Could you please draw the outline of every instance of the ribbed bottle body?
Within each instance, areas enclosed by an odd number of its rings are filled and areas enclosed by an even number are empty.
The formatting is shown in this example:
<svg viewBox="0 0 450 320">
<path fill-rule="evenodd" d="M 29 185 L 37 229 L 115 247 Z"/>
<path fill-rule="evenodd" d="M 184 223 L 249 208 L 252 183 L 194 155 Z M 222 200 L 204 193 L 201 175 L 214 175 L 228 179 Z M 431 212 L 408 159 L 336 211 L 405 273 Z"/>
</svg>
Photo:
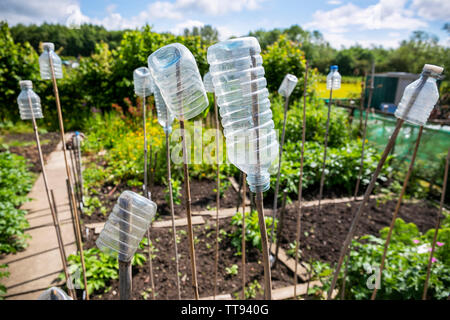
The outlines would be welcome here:
<svg viewBox="0 0 450 320">
<path fill-rule="evenodd" d="M 151 222 L 156 213 L 157 205 L 152 201 L 131 191 L 124 191 L 120 196 L 96 242 L 97 247 L 104 252 L 115 257 L 122 261 L 130 261 L 137 249 L 140 242 L 148 229 Z"/>
<path fill-rule="evenodd" d="M 253 192 L 266 191 L 270 185 L 270 176 L 267 170 L 277 155 L 278 145 L 268 97 L 269 93 L 266 87 L 267 83 L 264 74 L 258 41 L 252 37 L 246 37 L 224 41 L 212 46 L 208 50 L 208 60 L 222 124 L 227 144 L 227 154 L 229 161 L 246 173 L 250 188 Z"/>
<path fill-rule="evenodd" d="M 135 69 L 133 73 L 134 90 L 136 95 L 140 97 L 146 97 L 151 95 L 152 91 L 152 80 L 150 72 L 148 68 L 146 67 L 140 67 L 136 69 Z"/>
<path fill-rule="evenodd" d="M 35 119 L 43 118 L 43 116 L 40 97 L 30 88 L 24 88 L 20 93 L 17 99 L 21 120 L 29 120 L 33 118 L 33 114 Z M 30 100 L 31 102 L 31 109 L 30 106 Z"/>
<path fill-rule="evenodd" d="M 426 124 L 430 114 L 439 99 L 439 94 L 436 83 L 436 79 L 429 77 L 425 83 L 407 114 L 406 110 L 414 93 L 417 89 L 422 79 L 422 77 L 408 85 L 405 89 L 401 100 L 395 113 L 395 116 L 413 124 L 422 126 Z"/>
<path fill-rule="evenodd" d="M 284 97 L 288 97 L 291 95 L 297 84 L 298 80 L 296 76 L 291 74 L 287 74 L 284 78 L 278 90 L 278 93 Z"/>
<path fill-rule="evenodd" d="M 171 133 L 172 129 L 172 124 L 174 120 L 174 116 L 167 107 L 167 106 L 161 94 L 159 87 L 154 83 L 153 84 L 153 88 L 155 104 L 157 112 L 158 123 L 162 126 L 165 133 L 167 134 Z"/>
<path fill-rule="evenodd" d="M 330 72 L 327 76 L 327 79 L 326 84 L 327 90 L 332 90 L 330 89 L 336 90 L 341 88 L 341 76 L 336 67 L 335 69 L 332 68 Z"/>
<path fill-rule="evenodd" d="M 179 43 L 175 43 L 163 47 L 151 54 L 148 58 L 148 65 L 153 78 L 160 90 L 163 98 L 168 108 L 176 118 L 188 120 L 196 116 L 205 110 L 208 105 L 208 101 L 202 79 L 193 55 L 186 47 Z"/>
<path fill-rule="evenodd" d="M 53 50 L 47 51 L 43 50 L 45 51 L 40 55 L 39 59 L 40 73 L 41 79 L 45 80 L 49 80 L 52 79 L 52 75 L 50 65 L 49 56 L 51 57 L 54 69 L 55 77 L 56 79 L 60 79 L 63 78 L 62 63 L 61 59 L 60 58 Z"/>
</svg>

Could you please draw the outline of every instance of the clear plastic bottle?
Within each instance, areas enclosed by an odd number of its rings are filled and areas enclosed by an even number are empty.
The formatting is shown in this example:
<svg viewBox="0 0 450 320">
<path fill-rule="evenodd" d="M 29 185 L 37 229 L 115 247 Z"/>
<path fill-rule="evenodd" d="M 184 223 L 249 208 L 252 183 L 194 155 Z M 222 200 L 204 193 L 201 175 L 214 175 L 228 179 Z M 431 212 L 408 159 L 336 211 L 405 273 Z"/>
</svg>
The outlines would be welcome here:
<svg viewBox="0 0 450 320">
<path fill-rule="evenodd" d="M 151 95 L 152 93 L 153 82 L 149 69 L 146 67 L 140 67 L 136 69 L 135 69 L 133 73 L 134 89 L 136 95 L 140 97 L 146 97 Z"/>
<path fill-rule="evenodd" d="M 54 44 L 46 41 L 43 45 L 43 53 L 39 56 L 40 73 L 42 80 L 48 80 L 52 79 L 51 69 L 50 67 L 49 56 L 51 57 L 53 64 L 55 76 L 56 79 L 60 79 L 63 78 L 62 66 L 62 62 L 60 58 L 54 51 Z"/>
<path fill-rule="evenodd" d="M 33 88 L 32 81 L 28 80 L 24 80 L 19 82 L 20 87 L 21 91 L 17 99 L 21 120 L 31 120 L 33 115 L 35 119 L 43 118 L 41 106 L 41 102 L 40 97 L 31 89 Z M 30 108 L 30 100 L 31 102 L 32 108 Z"/>
<path fill-rule="evenodd" d="M 74 299 L 67 295 L 65 291 L 57 287 L 51 287 L 42 293 L 37 299 L 38 300 L 72 300 Z"/>
<path fill-rule="evenodd" d="M 204 75 L 203 80 L 203 81 L 206 92 L 214 93 L 214 89 L 212 81 L 212 78 L 210 72 L 208 72 Z"/>
<path fill-rule="evenodd" d="M 291 74 L 286 74 L 278 90 L 278 93 L 283 96 L 285 97 L 289 97 L 291 95 L 297 84 L 298 80 L 296 76 Z"/>
<path fill-rule="evenodd" d="M 174 120 L 174 116 L 167 107 L 165 102 L 162 96 L 159 88 L 153 80 L 153 88 L 155 104 L 157 112 L 158 123 L 162 126 L 164 131 L 166 134 L 170 134 L 172 130 L 172 124 Z"/>
<path fill-rule="evenodd" d="M 262 64 L 261 50 L 257 39 L 253 37 L 244 37 L 220 42 L 208 48 L 207 57 L 218 104 L 227 144 L 227 154 L 229 161 L 246 173 L 251 192 L 264 192 L 270 187 L 270 175 L 268 169 L 277 156 L 279 148 L 270 107 L 269 94 Z"/>
<path fill-rule="evenodd" d="M 201 76 L 198 69 L 195 59 L 191 52 L 183 45 L 178 43 L 174 43 L 163 47 L 157 50 L 148 57 L 148 65 L 154 80 L 159 88 L 167 106 L 177 119 L 181 119 L 182 117 L 186 120 L 193 118 L 205 110 L 209 105 L 208 100 Z"/>
<path fill-rule="evenodd" d="M 330 72 L 327 76 L 327 85 L 326 83 L 327 90 L 331 90 L 331 87 L 333 90 L 340 89 L 341 85 L 341 76 L 338 71 L 338 66 L 336 65 L 332 65 L 330 68 Z"/>
<path fill-rule="evenodd" d="M 156 213 L 157 205 L 151 200 L 130 191 L 124 191 L 120 196 L 116 204 L 96 242 L 97 247 L 104 252 L 117 258 L 121 261 L 130 261 L 136 251 L 152 220 Z"/>
<path fill-rule="evenodd" d="M 435 65 L 425 64 L 420 78 L 407 86 L 404 91 L 402 98 L 396 111 L 395 116 L 413 124 L 424 126 L 426 123 L 430 114 L 439 98 L 439 93 L 436 82 L 437 79 L 443 71 L 443 68 Z M 417 93 L 417 97 L 407 113 L 407 110 L 413 96 L 418 89 L 421 90 Z"/>
</svg>

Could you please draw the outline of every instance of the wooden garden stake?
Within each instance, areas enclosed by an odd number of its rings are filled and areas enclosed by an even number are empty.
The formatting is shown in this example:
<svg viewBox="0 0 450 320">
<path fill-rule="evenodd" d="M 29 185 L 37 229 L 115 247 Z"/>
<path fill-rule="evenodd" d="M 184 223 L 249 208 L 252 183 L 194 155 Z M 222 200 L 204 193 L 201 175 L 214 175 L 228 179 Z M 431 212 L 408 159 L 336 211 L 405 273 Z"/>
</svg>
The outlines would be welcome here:
<svg viewBox="0 0 450 320">
<path fill-rule="evenodd" d="M 119 269 L 119 290 L 120 300 L 130 300 L 132 291 L 132 265 L 131 263 L 132 259 L 128 260 L 125 255 L 120 252 L 126 252 L 129 241 L 128 239 L 130 231 L 130 226 L 129 222 L 130 216 L 129 214 L 122 214 L 124 221 L 119 222 L 119 227 L 121 232 L 119 234 L 120 245 L 122 248 L 120 249 L 118 257 Z M 130 199 L 119 198 L 119 210 L 131 211 L 131 207 L 132 203 Z"/>
<path fill-rule="evenodd" d="M 298 279 L 297 275 L 298 263 L 299 258 L 298 254 L 300 247 L 301 218 L 302 216 L 302 179 L 303 175 L 304 153 L 304 148 L 306 136 L 306 96 L 307 92 L 308 70 L 308 62 L 306 61 L 304 82 L 303 103 L 303 110 L 302 133 L 301 158 L 300 163 L 299 184 L 298 191 L 298 208 L 296 228 L 296 237 L 295 260 L 294 285 L 294 296 L 297 297 L 297 283 Z"/>
<path fill-rule="evenodd" d="M 287 192 L 284 191 L 283 194 L 282 206 L 280 215 L 279 228 L 277 228 L 277 235 L 276 233 L 277 239 L 276 243 L 275 258 L 273 263 L 273 267 L 274 267 L 277 261 L 278 255 L 281 239 L 281 235 L 283 230 L 284 224 L 283 222 L 284 218 L 286 202 Z"/>
<path fill-rule="evenodd" d="M 167 163 L 168 177 L 169 191 L 170 205 L 172 224 L 172 229 L 174 245 L 174 249 L 176 268 L 176 278 L 177 290 L 178 300 L 181 300 L 180 282 L 179 275 L 179 261 L 177 243 L 177 238 L 175 222 L 174 204 L 173 200 L 173 196 L 171 176 L 170 152 L 169 133 L 165 131 L 166 143 L 166 151 Z M 169 120 L 169 112 L 167 112 L 167 120 Z"/>
<path fill-rule="evenodd" d="M 59 96 L 54 67 L 52 58 L 50 53 L 49 56 L 49 61 L 52 81 L 55 97 L 57 109 L 61 137 L 65 164 L 66 172 L 69 188 L 69 200 L 72 204 L 73 209 L 76 234 L 75 234 L 80 254 L 80 257 L 83 274 L 83 278 L 86 295 L 86 300 L 89 300 L 89 294 L 87 288 L 87 281 L 83 247 L 81 233 L 80 221 L 77 208 L 71 177 L 70 169 L 67 157 L 66 151 L 66 147 L 64 133 L 64 126 Z"/>
<path fill-rule="evenodd" d="M 360 107 L 359 118 L 360 116 L 359 123 L 359 132 L 360 134 L 362 129 L 363 123 L 363 119 L 362 112 L 364 108 L 365 92 L 365 85 L 367 77 L 367 70 L 364 75 L 364 77 L 361 83 L 361 90 L 360 103 Z"/>
<path fill-rule="evenodd" d="M 148 182 L 148 175 L 147 171 L 148 167 L 147 163 L 148 153 L 147 147 L 146 122 L 146 105 L 145 84 L 143 88 L 144 93 L 142 98 L 143 108 L 143 124 L 144 146 L 144 198 L 150 199 L 149 195 Z M 150 281 L 152 292 L 152 299 L 155 300 L 155 291 L 154 278 L 152 260 L 152 244 L 150 235 L 150 231 L 152 227 L 152 223 L 153 219 L 152 219 L 148 230 L 146 235 L 147 237 L 148 245 L 149 265 L 149 269 Z"/>
<path fill-rule="evenodd" d="M 342 265 L 343 261 L 355 232 L 357 224 L 363 213 L 366 204 L 375 186 L 376 181 L 387 158 L 394 145 L 399 132 L 404 122 L 400 117 L 397 121 L 394 131 L 391 136 L 380 159 L 376 169 L 366 190 L 362 201 L 353 219 L 348 233 L 342 247 L 340 255 L 330 288 L 328 292 L 327 299 L 331 299 L 332 291 L 333 293 Z M 404 114 L 408 114 L 418 95 L 428 79 L 428 76 L 423 76 L 422 79 L 417 88 L 411 97 L 409 103 L 406 107 Z"/>
<path fill-rule="evenodd" d="M 192 285 L 193 287 L 195 300 L 199 299 L 198 285 L 197 280 L 197 274 L 195 256 L 194 240 L 192 223 L 191 204 L 190 185 L 189 178 L 189 174 L 187 152 L 186 145 L 185 128 L 183 110 L 180 119 L 180 126 L 182 137 L 183 163 L 184 177 L 186 197 L 186 208 L 188 227 L 188 235 L 190 251 L 191 268 L 192 276 Z M 180 94 L 181 86 L 181 79 L 180 60 L 176 64 L 176 75 L 178 91 L 178 94 Z"/>
<path fill-rule="evenodd" d="M 59 221 L 56 215 L 55 208 L 54 204 L 52 202 L 45 168 L 39 136 L 38 130 L 34 113 L 32 105 L 31 97 L 28 93 L 28 101 L 30 109 L 33 128 L 35 135 L 36 144 L 41 165 L 42 174 L 47 197 L 52 218 L 56 234 L 62 265 L 67 284 L 70 282 L 70 278 L 67 266 L 65 250 L 60 228 Z M 69 294 L 73 299 L 77 299 L 75 291 L 71 288 L 69 288 Z"/>
<path fill-rule="evenodd" d="M 276 183 L 274 194 L 274 198 L 273 209 L 272 217 L 273 217 L 271 229 L 271 235 L 269 248 L 272 246 L 274 239 L 275 220 L 277 216 L 278 193 L 279 189 L 281 169 L 282 156 L 283 152 L 283 148 L 285 136 L 286 123 L 287 119 L 287 114 L 289 102 L 289 95 L 285 97 L 284 111 L 283 126 L 281 140 L 279 147 L 279 152 L 278 167 Z M 274 267 L 277 259 L 276 255 L 272 267 Z"/>
<path fill-rule="evenodd" d="M 399 196 L 392 218 L 385 244 L 379 271 L 380 277 L 382 277 L 382 272 L 383 272 L 387 254 L 392 234 L 400 207 L 409 181 L 410 176 L 412 172 L 416 157 L 423 131 L 423 126 L 421 126 L 417 137 L 415 147 L 413 153 L 408 170 L 403 183 L 402 189 Z M 370 300 L 375 300 L 378 288 L 375 286 Z"/>
<path fill-rule="evenodd" d="M 368 112 L 371 104 L 374 88 L 374 78 L 375 68 L 375 64 L 373 61 L 372 65 L 371 74 L 371 81 L 369 89 L 368 104 L 365 114 L 363 130 L 362 141 L 362 147 L 360 165 L 359 169 L 359 173 L 357 179 L 354 195 L 354 199 L 356 202 L 356 198 L 359 191 L 359 187 L 363 169 L 364 163 L 364 157 L 365 143 L 367 130 Z M 361 110 L 361 115 L 362 113 L 362 108 Z"/>
<path fill-rule="evenodd" d="M 324 146 L 323 161 L 321 173 L 320 186 L 318 204 L 318 210 L 320 213 L 321 206 L 321 202 L 323 194 L 323 188 L 325 176 L 325 173 L 324 173 L 326 165 L 327 151 L 328 140 L 329 128 L 331 109 L 332 96 L 333 88 L 331 87 L 330 91 L 330 95 L 328 105 L 328 111 L 327 115 L 326 128 L 324 142 Z"/>
<path fill-rule="evenodd" d="M 272 300 L 272 291 L 271 274 L 267 232 L 265 222 L 263 202 L 263 193 L 259 191 L 256 194 L 256 206 L 258 214 L 259 225 L 261 237 L 262 251 L 263 255 L 264 275 L 265 285 L 264 289 L 265 299 L 268 300 Z M 252 95 L 252 108 L 253 120 L 255 124 L 256 130 L 255 129 L 256 137 L 256 147 L 258 151 L 256 157 L 257 163 L 257 167 L 260 168 L 260 164 L 259 139 L 259 106 L 257 98 L 255 95 Z M 255 77 L 254 73 L 251 73 L 251 78 L 252 82 L 251 87 L 251 92 L 255 92 L 257 89 L 255 82 L 254 84 Z M 250 49 L 250 54 L 252 63 L 252 67 L 255 68 L 257 63 L 254 57 L 254 49 Z"/>
<path fill-rule="evenodd" d="M 246 273 L 246 236 L 246 231 L 245 214 L 246 202 L 245 204 L 246 196 L 246 176 L 245 172 L 242 172 L 243 181 L 242 182 L 243 193 L 242 202 L 242 233 L 241 238 L 242 236 L 241 243 L 242 265 L 242 290 L 241 299 L 245 301 L 245 295 Z"/>
<path fill-rule="evenodd" d="M 427 295 L 428 285 L 434 254 L 437 240 L 438 232 L 440 225 L 440 221 L 442 213 L 445 198 L 449 167 L 450 157 L 450 149 L 449 149 L 446 160 L 445 170 L 444 175 L 442 191 L 440 203 L 439 211 L 436 222 L 435 229 L 432 246 L 429 259 L 427 268 L 427 272 L 422 299 L 423 300 L 427 300 Z"/>
<path fill-rule="evenodd" d="M 214 267 L 215 265 L 214 274 L 214 294 L 213 296 L 215 301 L 217 290 L 217 281 L 218 271 L 219 249 L 219 221 L 220 199 L 220 152 L 219 148 L 220 128 L 219 120 L 218 115 L 218 111 L 215 93 L 213 93 L 214 101 L 215 118 L 216 128 L 216 153 L 217 169 L 216 204 L 216 228 L 215 251 L 215 262 Z"/>
</svg>

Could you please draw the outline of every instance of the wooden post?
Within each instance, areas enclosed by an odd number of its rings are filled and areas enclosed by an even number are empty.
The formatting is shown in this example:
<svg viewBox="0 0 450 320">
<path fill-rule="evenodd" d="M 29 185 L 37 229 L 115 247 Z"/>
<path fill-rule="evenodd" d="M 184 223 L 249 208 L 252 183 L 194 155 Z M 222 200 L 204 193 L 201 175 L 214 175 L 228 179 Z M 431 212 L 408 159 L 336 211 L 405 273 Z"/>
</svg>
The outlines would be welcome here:
<svg viewBox="0 0 450 320">
<path fill-rule="evenodd" d="M 261 239 L 263 258 L 264 272 L 265 288 L 264 286 L 265 300 L 272 300 L 272 289 L 271 278 L 270 261 L 268 244 L 268 240 L 266 228 L 264 215 L 263 198 L 263 192 L 256 192 L 256 206 L 258 213 L 259 226 L 261 235 Z M 252 95 L 252 109 L 253 119 L 255 124 L 256 130 L 256 144 L 257 152 L 256 156 L 257 160 L 257 167 L 260 168 L 259 136 L 259 106 L 257 98 L 255 95 Z M 250 49 L 250 55 L 252 63 L 252 67 L 255 68 L 256 66 L 256 60 L 254 57 L 254 49 Z M 251 91 L 255 92 L 257 88 L 255 83 L 252 81 L 255 80 L 255 75 L 251 72 L 251 81 L 252 79 Z"/>
<path fill-rule="evenodd" d="M 279 148 L 279 152 L 278 167 L 276 185 L 274 193 L 274 197 L 272 217 L 273 217 L 271 229 L 271 233 L 270 242 L 269 248 L 271 248 L 274 240 L 275 218 L 276 220 L 277 214 L 278 194 L 280 181 L 281 167 L 282 158 L 284 141 L 285 137 L 285 133 L 287 117 L 287 111 L 289 103 L 289 95 L 285 99 L 284 110 L 284 114 L 282 134 L 281 141 Z M 274 267 L 277 259 L 276 255 L 272 267 Z"/>
<path fill-rule="evenodd" d="M 330 91 L 330 95 L 328 105 L 328 109 L 326 125 L 326 129 L 324 141 L 324 146 L 323 161 L 321 173 L 320 186 L 318 204 L 318 210 L 320 213 L 321 205 L 321 201 L 323 194 L 323 188 L 325 176 L 324 170 L 325 172 L 327 153 L 328 137 L 329 131 L 329 127 L 331 108 L 332 96 L 333 88 L 331 87 Z"/>
<path fill-rule="evenodd" d="M 148 179 L 148 175 L 147 171 L 148 167 L 147 163 L 148 153 L 147 147 L 146 122 L 146 103 L 145 88 L 145 84 L 143 87 L 144 93 L 142 98 L 143 110 L 143 124 L 144 146 L 144 197 L 149 199 Z M 152 245 L 150 233 L 151 231 L 153 221 L 152 220 L 146 234 L 148 243 L 149 268 L 150 281 L 152 293 L 152 299 L 155 300 L 156 295 L 155 291 L 154 278 L 152 260 Z"/>
<path fill-rule="evenodd" d="M 384 267 L 388 249 L 392 234 L 400 207 L 411 175 L 415 161 L 416 157 L 423 131 L 423 126 L 421 126 L 417 137 L 414 151 L 411 160 L 408 170 L 403 183 L 402 189 L 399 196 L 394 212 L 389 229 L 387 237 L 385 242 L 383 254 L 380 266 L 379 274 L 381 279 Z M 378 289 L 375 287 L 371 296 L 371 300 L 375 300 Z"/>
<path fill-rule="evenodd" d="M 427 295 L 428 285 L 432 264 L 433 257 L 435 250 L 437 240 L 438 232 L 440 225 L 440 221 L 442 213 L 446 192 L 447 183 L 449 167 L 450 157 L 450 148 L 447 155 L 444 176 L 440 204 L 438 216 L 436 222 L 435 229 L 432 246 L 429 259 L 427 268 L 427 272 L 422 299 L 423 300 L 427 300 Z"/>
<path fill-rule="evenodd" d="M 359 187 L 363 168 L 364 164 L 364 156 L 365 144 L 367 129 L 368 113 L 369 107 L 371 104 L 374 88 L 374 78 L 375 68 L 375 64 L 373 61 L 372 65 L 371 76 L 371 82 L 369 90 L 368 103 L 368 107 L 365 112 L 362 140 L 362 147 L 360 165 L 354 195 L 354 199 L 356 202 L 356 198 L 359 191 Z"/>
<path fill-rule="evenodd" d="M 302 206 L 302 181 L 303 175 L 304 153 L 304 148 L 306 136 L 306 97 L 307 91 L 308 69 L 308 62 L 306 61 L 304 82 L 303 103 L 303 110 L 302 133 L 301 158 L 300 161 L 299 184 L 298 191 L 298 211 L 296 225 L 296 237 L 295 260 L 294 285 L 294 296 L 297 297 L 297 283 L 298 279 L 297 275 L 298 265 L 298 261 L 300 257 L 298 256 L 298 252 L 300 248 L 300 236 L 301 228 Z"/>
<path fill-rule="evenodd" d="M 277 261 L 278 255 L 281 239 L 281 234 L 283 230 L 284 225 L 283 221 L 284 217 L 286 203 L 286 199 L 287 193 L 285 192 L 283 192 L 283 197 L 281 213 L 280 215 L 279 228 L 277 228 L 277 232 L 276 235 L 277 239 L 276 243 L 275 258 L 273 264 L 273 266 L 274 268 Z"/>
<path fill-rule="evenodd" d="M 219 249 L 219 221 L 220 199 L 220 152 L 219 148 L 220 128 L 219 120 L 218 115 L 218 111 L 215 93 L 213 93 L 214 105 L 215 114 L 216 134 L 216 153 L 217 169 L 217 173 L 216 208 L 216 232 L 215 247 L 214 282 L 214 293 L 213 297 L 215 301 L 217 293 L 217 283 L 218 271 Z"/>
<path fill-rule="evenodd" d="M 245 204 L 246 196 L 246 176 L 245 172 L 242 172 L 242 179 L 243 177 L 242 184 L 243 191 L 242 204 L 242 231 L 241 238 L 242 236 L 241 242 L 242 264 L 242 288 L 241 299 L 245 301 L 245 296 L 246 274 L 246 231 L 245 214 L 246 202 Z"/>
<path fill-rule="evenodd" d="M 118 256 L 119 268 L 119 288 L 120 300 L 130 300 L 132 291 L 132 265 L 131 263 L 132 259 L 129 259 L 120 252 L 126 252 L 127 248 L 126 244 L 130 243 L 128 239 L 130 230 L 130 214 L 126 212 L 123 216 L 124 221 L 119 222 L 119 226 L 120 230 L 119 237 L 120 242 L 119 243 L 121 249 Z M 128 198 L 119 198 L 119 210 L 123 210 L 130 211 L 132 201 Z"/>
<path fill-rule="evenodd" d="M 31 97 L 28 93 L 28 101 L 31 113 L 33 129 L 34 130 L 37 149 L 38 150 L 39 160 L 41 164 L 41 168 L 47 199 L 49 204 L 49 208 L 51 213 L 52 219 L 56 234 L 60 256 L 64 274 L 66 279 L 66 283 L 69 283 L 70 278 L 67 266 L 65 250 L 60 228 L 59 221 L 56 215 L 55 208 L 54 204 L 52 202 L 49 189 L 43 156 L 40 142 L 38 130 L 36 122 L 32 105 Z M 69 287 L 69 294 L 73 299 L 77 298 L 74 290 Z"/>
<path fill-rule="evenodd" d="M 192 278 L 192 283 L 194 294 L 195 301 L 199 299 L 198 285 L 197 280 L 197 274 L 195 256 L 194 240 L 192 223 L 191 204 L 190 186 L 189 177 L 188 160 L 187 155 L 186 142 L 183 110 L 181 107 L 182 113 L 180 119 L 179 118 L 182 137 L 183 161 L 184 179 L 185 183 L 186 201 L 186 208 L 188 227 L 188 234 L 190 253 L 191 266 Z M 176 64 L 176 74 L 178 93 L 181 89 L 181 79 L 180 60 Z"/>
<path fill-rule="evenodd" d="M 60 102 L 53 61 L 49 53 L 49 61 L 52 80 L 56 103 L 61 137 L 66 171 L 69 189 L 69 195 L 68 193 L 69 200 L 72 204 L 72 209 L 73 209 L 76 233 L 75 235 L 79 250 L 81 263 L 83 274 L 83 278 L 86 294 L 86 300 L 89 300 L 89 294 L 87 288 L 87 281 L 83 247 L 81 233 L 80 221 L 79 217 L 72 183 L 71 179 L 71 175 L 66 152 L 66 148 L 64 132 L 64 126 L 61 107 Z"/>
<path fill-rule="evenodd" d="M 394 130 L 387 144 L 375 171 L 367 188 L 362 201 L 352 221 L 350 228 L 343 245 L 337 265 L 327 297 L 327 299 L 331 299 L 332 292 L 333 292 L 339 275 L 342 264 L 348 248 L 355 232 L 357 224 L 364 210 L 366 204 L 372 192 L 379 174 L 388 156 L 394 145 L 399 132 L 404 122 L 404 119 L 398 119 Z M 405 111 L 406 116 L 408 114 L 417 97 L 427 80 L 428 76 L 423 76 L 422 79 L 417 88 L 411 97 Z"/>
<path fill-rule="evenodd" d="M 174 245 L 174 250 L 176 269 L 176 280 L 178 300 L 181 300 L 180 282 L 179 275 L 179 261 L 177 243 L 177 239 L 175 221 L 174 207 L 171 174 L 170 151 L 169 133 L 165 131 L 166 143 L 166 153 L 167 161 L 168 179 L 169 191 L 170 205 L 172 224 L 172 229 Z M 167 109 L 167 122 L 169 119 L 169 112 Z"/>
</svg>

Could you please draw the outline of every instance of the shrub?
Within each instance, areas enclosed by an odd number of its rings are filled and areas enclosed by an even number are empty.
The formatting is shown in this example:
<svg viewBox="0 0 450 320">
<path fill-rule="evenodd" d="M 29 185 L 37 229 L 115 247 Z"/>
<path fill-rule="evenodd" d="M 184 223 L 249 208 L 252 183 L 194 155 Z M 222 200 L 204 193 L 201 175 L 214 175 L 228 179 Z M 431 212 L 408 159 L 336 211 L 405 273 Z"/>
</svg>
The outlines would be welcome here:
<svg viewBox="0 0 450 320">
<path fill-rule="evenodd" d="M 261 236 L 259 226 L 258 214 L 256 210 L 251 212 L 245 212 L 245 216 L 246 230 L 245 238 L 246 242 L 262 251 Z M 242 243 L 242 212 L 238 212 L 232 216 L 231 225 L 235 227 L 234 231 L 228 235 L 231 237 L 231 243 L 237 250 L 236 255 L 241 255 Z M 271 229 L 273 218 L 271 217 L 265 217 L 266 230 L 268 235 L 272 234 L 271 233 Z M 278 219 L 275 219 L 275 231 L 278 223 Z M 274 231 L 274 236 L 276 239 L 276 235 Z"/>
</svg>

